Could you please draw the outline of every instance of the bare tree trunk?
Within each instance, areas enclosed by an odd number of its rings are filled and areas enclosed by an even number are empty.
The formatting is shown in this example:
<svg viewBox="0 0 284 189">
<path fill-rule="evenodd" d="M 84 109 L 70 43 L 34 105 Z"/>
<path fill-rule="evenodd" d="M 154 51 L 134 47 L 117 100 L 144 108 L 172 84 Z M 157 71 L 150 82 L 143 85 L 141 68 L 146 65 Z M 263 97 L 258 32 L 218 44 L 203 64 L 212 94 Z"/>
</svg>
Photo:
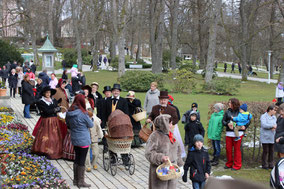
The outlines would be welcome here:
<svg viewBox="0 0 284 189">
<path fill-rule="evenodd" d="M 54 40 L 53 31 L 53 0 L 49 0 L 48 3 L 48 30 L 49 38 L 52 44 L 53 44 Z"/>
<path fill-rule="evenodd" d="M 192 19 L 193 21 L 192 28 L 191 41 L 193 42 L 192 49 L 192 53 L 193 65 L 196 66 L 197 56 L 197 48 L 198 44 L 197 46 L 196 36 L 197 32 L 196 31 L 197 19 L 196 4 L 195 0 L 193 1 L 192 2 L 192 13 L 193 17 Z"/>
<path fill-rule="evenodd" d="M 269 42 L 269 50 L 273 50 L 274 42 L 275 34 L 274 36 L 274 31 L 275 15 L 275 1 L 273 1 L 273 3 L 271 5 L 271 12 L 270 23 Z M 274 57 L 274 53 L 271 54 L 270 74 L 270 78 L 273 79 L 274 65 L 275 58 Z"/>
<path fill-rule="evenodd" d="M 112 8 L 113 19 L 112 20 L 114 28 L 114 34 L 118 40 L 119 61 L 118 64 L 118 76 L 120 77 L 125 74 L 125 49 L 124 51 L 125 43 L 125 36 L 126 24 L 127 10 L 128 4 L 128 0 L 123 0 L 122 5 L 122 7 L 118 7 L 120 6 L 120 4 L 119 0 L 113 0 L 111 4 Z M 118 16 L 119 12 L 121 14 Z"/>
<path fill-rule="evenodd" d="M 284 63 L 282 62 L 281 66 L 281 70 L 279 76 L 279 81 L 283 82 L 284 84 Z"/>
<path fill-rule="evenodd" d="M 172 69 L 176 69 L 177 65 L 176 65 L 177 47 L 177 38 L 178 24 L 177 15 L 178 17 L 179 0 L 173 0 L 169 1 L 171 2 L 171 50 L 170 48 L 171 54 L 171 65 Z"/>
<path fill-rule="evenodd" d="M 81 71 L 82 69 L 82 60 L 81 45 L 81 41 L 78 25 L 78 10 L 75 10 L 76 8 L 74 4 L 75 3 L 74 0 L 69 1 L 71 2 L 72 22 L 73 20 L 73 30 L 75 35 L 76 43 L 77 59 L 79 60 L 77 61 L 78 67 Z"/>
<path fill-rule="evenodd" d="M 133 29 L 131 33 L 131 42 L 130 51 L 131 55 L 130 53 L 130 58 L 133 59 L 134 55 L 133 57 L 134 53 L 134 44 L 135 30 Z"/>
<path fill-rule="evenodd" d="M 204 12 L 205 10 L 203 6 L 205 6 L 204 3 L 205 2 L 201 0 L 197 0 L 198 20 L 198 31 L 199 49 L 199 62 L 200 60 L 199 68 L 201 69 L 205 68 L 206 64 L 206 53 L 207 55 L 206 48 L 206 43 L 205 41 L 207 36 L 204 34 L 203 29 L 205 27 L 204 22 L 204 18 L 201 17 L 203 17 L 205 13 Z"/>
<path fill-rule="evenodd" d="M 116 42 L 114 34 L 111 35 L 114 35 L 110 38 L 112 38 L 110 41 L 110 46 L 109 51 L 110 49 L 110 54 L 111 60 L 114 60 L 116 55 Z"/>
<path fill-rule="evenodd" d="M 241 47 L 241 56 L 242 74 L 242 80 L 245 81 L 247 80 L 247 45 L 248 47 L 247 42 L 246 38 L 247 40 L 248 30 L 247 26 L 248 28 L 247 18 L 245 14 L 245 4 L 244 0 L 241 0 L 240 3 L 240 7 L 241 25 L 241 38 L 242 43 L 240 49 Z"/>
<path fill-rule="evenodd" d="M 150 44 L 151 48 L 152 64 L 152 72 L 155 73 L 161 73 L 162 71 L 162 61 L 163 45 L 163 41 L 164 21 L 164 0 L 150 0 Z"/>
<path fill-rule="evenodd" d="M 216 0 L 215 2 L 215 6 L 212 6 L 212 14 L 211 19 L 212 17 L 209 33 L 209 38 L 208 57 L 207 61 L 205 78 L 205 82 L 208 83 L 212 80 L 213 76 L 213 72 L 215 59 L 216 43 L 217 37 L 217 24 L 219 20 L 220 16 L 219 11 L 220 13 L 222 2 L 222 0 Z"/>
</svg>

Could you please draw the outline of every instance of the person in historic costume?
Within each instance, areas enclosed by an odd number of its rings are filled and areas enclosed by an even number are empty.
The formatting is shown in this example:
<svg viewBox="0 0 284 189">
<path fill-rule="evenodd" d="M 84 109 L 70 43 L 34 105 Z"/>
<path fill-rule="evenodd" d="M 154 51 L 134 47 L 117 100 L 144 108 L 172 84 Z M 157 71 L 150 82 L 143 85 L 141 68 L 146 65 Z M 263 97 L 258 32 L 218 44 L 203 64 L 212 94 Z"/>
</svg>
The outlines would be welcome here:
<svg viewBox="0 0 284 189">
<path fill-rule="evenodd" d="M 129 115 L 128 104 L 126 99 L 122 97 L 120 97 L 121 87 L 120 89 L 120 84 L 114 84 L 112 90 L 112 97 L 108 98 L 107 97 L 106 103 L 106 107 L 105 112 L 106 116 L 104 118 L 106 123 L 108 119 L 108 118 L 112 112 L 116 110 L 117 109 L 121 110 L 123 112 L 127 115 Z M 122 154 L 122 159 L 124 164 L 127 165 L 128 161 L 129 161 L 128 154 Z"/>
<path fill-rule="evenodd" d="M 56 100 L 60 101 L 59 105 L 61 109 L 61 112 L 67 112 L 67 111 L 69 108 L 69 99 L 68 94 L 66 91 L 65 86 L 67 85 L 67 81 L 63 79 L 59 79 L 58 84 L 56 90 L 56 94 L 53 96 Z M 73 160 L 75 159 L 75 154 L 74 147 L 71 142 L 71 140 L 70 131 L 66 131 L 68 130 L 66 129 L 64 133 L 62 133 L 63 137 L 63 157 L 64 159 Z M 60 121 L 61 127 L 66 128 L 68 128 L 64 122 L 65 121 Z"/>
<path fill-rule="evenodd" d="M 130 117 L 133 128 L 134 138 L 132 143 L 132 147 L 139 147 L 143 142 L 139 137 L 139 132 L 141 129 L 141 125 L 140 121 L 136 122 L 132 116 L 133 115 L 136 113 L 137 108 L 141 108 L 141 101 L 139 99 L 135 98 L 135 92 L 133 91 L 129 91 L 126 97 L 128 104 L 129 113 L 129 117 Z"/>
<path fill-rule="evenodd" d="M 105 128 L 106 124 L 106 118 L 104 117 L 105 115 L 106 103 L 107 99 L 111 97 L 112 95 L 111 90 L 112 92 L 111 88 L 112 90 L 111 86 L 104 86 L 104 88 L 103 92 L 105 96 L 105 97 L 99 100 L 98 99 L 97 106 L 97 114 L 98 118 L 100 118 L 102 122 L 101 125 L 102 128 Z"/>
<path fill-rule="evenodd" d="M 91 85 L 92 90 L 91 93 L 93 96 L 94 97 L 95 107 L 97 107 L 97 104 L 100 99 L 102 99 L 102 95 L 98 92 L 99 86 L 100 85 L 96 82 L 93 82 Z"/>
<path fill-rule="evenodd" d="M 85 161 L 86 159 L 89 146 L 91 143 L 91 139 L 89 129 L 90 128 L 94 125 L 87 110 L 86 109 L 85 96 L 81 94 L 77 94 L 79 95 L 76 95 L 74 101 L 72 105 L 69 109 L 66 116 L 66 123 L 71 133 L 71 140 L 75 150 L 75 155 L 76 155 L 73 167 L 74 178 L 73 183 L 74 186 L 83 187 L 91 187 L 91 185 L 86 183 L 84 178 L 85 176 Z"/>
<path fill-rule="evenodd" d="M 181 135 L 179 129 L 178 124 L 176 124 L 175 126 L 174 124 L 173 133 L 180 144 L 182 152 L 181 155 L 182 158 L 186 158 L 186 154 L 185 149 Z M 173 104 L 174 99 L 171 95 L 167 95 L 169 96 L 169 99 L 168 104 L 176 109 L 177 114 L 178 118 L 179 121 L 181 117 L 180 118 L 180 113 L 178 108 Z"/>
<path fill-rule="evenodd" d="M 148 123 L 152 122 L 153 120 L 161 114 L 167 114 L 171 115 L 171 118 L 174 126 L 175 125 L 179 122 L 177 112 L 175 108 L 169 105 L 168 104 L 169 99 L 168 92 L 166 91 L 161 91 L 160 94 L 159 98 L 160 104 L 158 105 L 153 106 L 152 110 L 147 120 L 145 121 Z"/>
<path fill-rule="evenodd" d="M 95 105 L 94 103 L 93 96 L 91 93 L 92 88 L 88 85 L 86 85 L 82 87 L 83 92 L 84 92 L 86 104 L 86 109 L 91 112 L 93 113 Z"/>
<path fill-rule="evenodd" d="M 39 155 L 44 155 L 51 159 L 58 159 L 62 157 L 62 146 L 63 142 L 62 133 L 59 120 L 57 117 L 57 113 L 60 112 L 60 107 L 58 107 L 58 101 L 51 97 L 56 93 L 56 90 L 52 89 L 48 86 L 42 90 L 42 97 L 37 103 L 38 108 L 39 108 L 42 120 L 39 126 L 39 128 L 35 136 L 35 139 L 32 148 L 32 152 Z"/>
<path fill-rule="evenodd" d="M 146 144 L 145 155 L 146 159 L 150 162 L 149 179 L 149 189 L 173 189 L 177 188 L 177 179 L 165 181 L 160 180 L 157 176 L 156 171 L 157 167 L 163 163 L 169 160 L 174 164 L 177 164 L 180 168 L 184 163 L 181 158 L 181 151 L 180 144 L 176 140 L 172 132 L 170 132 L 172 125 L 173 127 L 171 116 L 167 114 L 163 114 L 156 117 L 154 121 L 154 126 L 155 124 L 156 129 L 150 136 Z"/>
<path fill-rule="evenodd" d="M 111 86 L 104 86 L 104 88 L 103 92 L 105 96 L 104 98 L 98 100 L 97 105 L 97 116 L 101 121 L 101 127 L 103 130 L 106 126 L 106 120 L 105 116 L 106 116 L 105 112 L 106 106 L 106 101 L 108 97 L 109 99 L 112 95 L 111 90 L 112 89 Z M 105 137 L 103 137 L 102 139 L 103 149 L 105 153 L 107 150 L 107 142 Z"/>
</svg>

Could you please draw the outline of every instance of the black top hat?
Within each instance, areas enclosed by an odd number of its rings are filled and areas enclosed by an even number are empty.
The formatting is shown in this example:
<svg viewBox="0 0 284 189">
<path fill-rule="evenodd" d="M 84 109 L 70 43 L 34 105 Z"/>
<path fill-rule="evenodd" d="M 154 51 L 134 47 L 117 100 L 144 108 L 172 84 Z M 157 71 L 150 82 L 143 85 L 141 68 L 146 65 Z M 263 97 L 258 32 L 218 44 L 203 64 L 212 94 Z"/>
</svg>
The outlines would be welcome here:
<svg viewBox="0 0 284 189">
<path fill-rule="evenodd" d="M 51 88 L 49 87 L 51 86 L 47 86 L 43 88 L 41 92 L 40 91 L 41 96 L 44 96 L 44 93 L 48 91 L 51 91 L 51 96 L 53 96 L 56 92 L 56 90 Z"/>
<path fill-rule="evenodd" d="M 121 91 L 120 84 L 114 84 L 112 90 L 117 89 Z"/>
<path fill-rule="evenodd" d="M 169 91 L 160 91 L 160 95 L 159 98 L 162 99 L 162 98 L 165 99 L 165 98 L 169 99 L 168 92 Z"/>
<path fill-rule="evenodd" d="M 111 86 L 104 86 L 103 94 L 104 93 L 107 91 L 112 91 Z"/>
</svg>

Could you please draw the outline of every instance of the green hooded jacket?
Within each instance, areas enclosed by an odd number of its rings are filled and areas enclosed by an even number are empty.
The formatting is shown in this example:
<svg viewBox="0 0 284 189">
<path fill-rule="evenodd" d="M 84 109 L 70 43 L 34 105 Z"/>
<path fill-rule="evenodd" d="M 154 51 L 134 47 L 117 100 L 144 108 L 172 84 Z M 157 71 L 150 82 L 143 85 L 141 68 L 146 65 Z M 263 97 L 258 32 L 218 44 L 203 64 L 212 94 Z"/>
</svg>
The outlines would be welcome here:
<svg viewBox="0 0 284 189">
<path fill-rule="evenodd" d="M 208 134 L 208 138 L 212 140 L 221 140 L 221 134 L 223 129 L 222 118 L 223 120 L 224 111 L 222 110 L 219 112 L 214 112 L 211 116 L 210 121 L 209 119 Z"/>
</svg>

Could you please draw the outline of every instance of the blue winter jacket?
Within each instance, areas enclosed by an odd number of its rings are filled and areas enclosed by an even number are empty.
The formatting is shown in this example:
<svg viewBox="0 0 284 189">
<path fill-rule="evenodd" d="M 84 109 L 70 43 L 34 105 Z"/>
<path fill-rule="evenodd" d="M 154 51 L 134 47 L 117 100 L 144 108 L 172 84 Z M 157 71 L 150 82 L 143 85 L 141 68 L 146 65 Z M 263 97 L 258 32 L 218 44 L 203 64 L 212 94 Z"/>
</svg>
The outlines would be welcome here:
<svg viewBox="0 0 284 189">
<path fill-rule="evenodd" d="M 248 124 L 252 117 L 252 115 L 248 112 L 244 112 L 242 113 L 240 112 L 237 117 L 233 117 L 233 121 L 235 121 L 238 126 L 243 126 L 247 124 Z"/>
<path fill-rule="evenodd" d="M 71 140 L 73 145 L 76 146 L 87 146 L 91 144 L 91 139 L 90 135 L 89 128 L 93 127 L 93 123 L 91 119 L 89 117 L 87 113 L 83 113 L 80 109 L 76 109 L 76 110 L 68 112 L 67 111 L 66 118 L 66 123 L 69 128 L 71 132 Z"/>
</svg>

